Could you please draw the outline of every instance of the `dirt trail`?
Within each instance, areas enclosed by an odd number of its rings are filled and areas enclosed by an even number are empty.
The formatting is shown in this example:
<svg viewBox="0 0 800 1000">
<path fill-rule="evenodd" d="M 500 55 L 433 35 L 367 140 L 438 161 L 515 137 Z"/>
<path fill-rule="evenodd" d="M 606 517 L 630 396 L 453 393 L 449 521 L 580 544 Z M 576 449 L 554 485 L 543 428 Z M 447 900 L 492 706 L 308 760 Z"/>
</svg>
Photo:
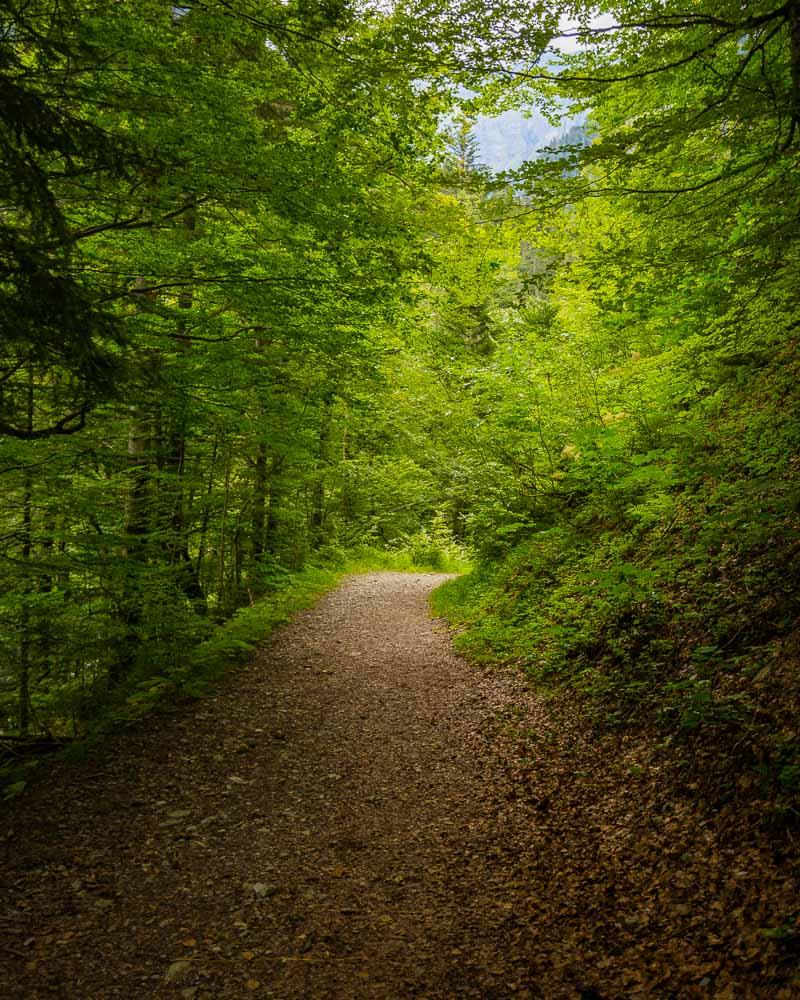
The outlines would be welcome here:
<svg viewBox="0 0 800 1000">
<path fill-rule="evenodd" d="M 427 617 L 427 595 L 443 576 L 381 573 L 354 578 L 280 632 L 251 669 L 215 696 L 174 718 L 149 724 L 87 767 L 67 774 L 21 806 L 36 812 L 13 830 L 10 914 L 25 927 L 13 946 L 25 959 L 15 988 L 19 997 L 214 997 L 257 996 L 291 998 L 505 996 L 512 990 L 495 934 L 511 907 L 491 894 L 491 864 L 481 885 L 468 879 L 469 845 L 486 776 L 484 723 L 493 716 L 492 683 L 465 668 Z M 482 966 L 482 983 L 471 985 L 470 964 Z"/>
<path fill-rule="evenodd" d="M 2 823 L 0 992 L 5 998 L 130 998 L 345 1000 L 577 998 L 770 996 L 725 970 L 725 914 L 706 913 L 700 929 L 675 913 L 669 879 L 635 860 L 646 827 L 650 853 L 668 870 L 692 846 L 690 829 L 679 821 L 640 815 L 628 761 L 615 769 L 577 728 L 555 722 L 517 676 L 472 668 L 451 653 L 448 636 L 427 618 L 427 596 L 443 576 L 382 573 L 354 577 L 278 634 L 251 667 L 208 699 L 112 741 L 83 767 L 57 768 Z M 731 861 L 715 847 L 713 863 L 702 863 L 711 882 Z"/>
</svg>

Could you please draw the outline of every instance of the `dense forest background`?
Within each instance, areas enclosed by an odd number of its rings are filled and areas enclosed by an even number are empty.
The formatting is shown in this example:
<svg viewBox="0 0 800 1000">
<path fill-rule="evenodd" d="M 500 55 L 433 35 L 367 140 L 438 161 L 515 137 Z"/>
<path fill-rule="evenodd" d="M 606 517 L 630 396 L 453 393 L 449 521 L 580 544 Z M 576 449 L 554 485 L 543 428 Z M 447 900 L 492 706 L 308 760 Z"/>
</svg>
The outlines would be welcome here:
<svg viewBox="0 0 800 1000">
<path fill-rule="evenodd" d="M 436 606 L 462 627 L 459 646 L 483 660 L 516 663 L 540 683 L 568 687 L 610 723 L 657 725 L 673 740 L 710 732 L 732 794 L 768 792 L 782 818 L 796 816 L 800 779 L 797 697 L 800 486 L 797 359 L 800 109 L 800 7 L 750 1 L 573 4 L 415 0 L 396 4 L 126 0 L 105 7 L 34 0 L 5 3 L 0 17 L 3 108 L 0 234 L 0 713 L 6 734 L 80 734 L 95 718 L 135 714 L 246 652 L 272 615 L 330 583 L 335 570 L 361 563 L 450 569 L 471 558 L 475 568 L 440 591 Z M 551 122 L 552 147 L 499 176 L 482 166 L 473 124 L 522 107 Z"/>
</svg>

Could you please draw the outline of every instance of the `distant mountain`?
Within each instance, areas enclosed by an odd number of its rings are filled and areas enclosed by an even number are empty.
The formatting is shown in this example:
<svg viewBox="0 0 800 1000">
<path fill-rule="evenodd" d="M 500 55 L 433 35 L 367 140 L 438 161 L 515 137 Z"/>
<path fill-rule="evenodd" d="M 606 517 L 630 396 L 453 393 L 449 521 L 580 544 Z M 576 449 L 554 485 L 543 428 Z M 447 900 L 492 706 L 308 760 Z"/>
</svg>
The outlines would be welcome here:
<svg viewBox="0 0 800 1000">
<path fill-rule="evenodd" d="M 536 110 L 528 116 L 517 110 L 510 110 L 494 117 L 479 116 L 471 130 L 477 144 L 477 160 L 495 171 L 515 169 L 525 161 L 541 157 L 543 148 L 568 144 L 585 143 L 589 141 L 584 124 L 584 116 L 565 116 L 559 128 L 554 129 Z"/>
</svg>

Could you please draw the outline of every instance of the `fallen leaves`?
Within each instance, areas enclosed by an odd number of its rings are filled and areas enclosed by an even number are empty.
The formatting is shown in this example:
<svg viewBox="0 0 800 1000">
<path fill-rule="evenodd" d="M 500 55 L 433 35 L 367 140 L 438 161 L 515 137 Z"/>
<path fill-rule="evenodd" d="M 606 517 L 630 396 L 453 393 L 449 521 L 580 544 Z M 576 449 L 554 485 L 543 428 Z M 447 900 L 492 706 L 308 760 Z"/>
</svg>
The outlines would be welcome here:
<svg viewBox="0 0 800 1000">
<path fill-rule="evenodd" d="M 127 737 L 102 770 L 64 779 L 30 802 L 3 843 L 9 862 L 3 872 L 19 931 L 13 942 L 23 958 L 0 954 L 11 995 L 54 995 L 79 965 L 86 995 L 103 996 L 112 977 L 129 996 L 235 999 L 252 994 L 294 1000 L 316 996 L 485 1000 L 489 997 L 556 1000 L 675 997 L 789 1000 L 800 994 L 792 979 L 796 950 L 796 853 L 775 854 L 776 839 L 733 809 L 715 814 L 698 804 L 695 773 L 673 782 L 672 749 L 657 749 L 646 733 L 634 739 L 593 731 L 563 702 L 540 703 L 517 675 L 481 672 L 453 658 L 441 637 L 430 647 L 430 628 L 422 616 L 423 584 L 379 582 L 380 605 L 361 606 L 363 580 L 348 584 L 347 599 L 292 626 L 263 667 L 201 706 Z M 334 659 L 333 636 L 339 644 L 370 642 L 370 655 L 339 663 L 322 691 L 318 676 L 286 663 L 286 651 Z M 236 756 L 237 774 L 227 772 L 255 718 L 265 720 L 261 749 Z M 161 823 L 195 823 L 209 843 L 191 848 Z M 123 790 L 140 802 L 134 826 L 124 808 L 101 809 Z M 52 842 L 63 846 L 54 858 L 43 849 Z M 95 908 L 98 897 L 116 904 Z M 198 743 L 221 752 L 197 752 Z"/>
</svg>

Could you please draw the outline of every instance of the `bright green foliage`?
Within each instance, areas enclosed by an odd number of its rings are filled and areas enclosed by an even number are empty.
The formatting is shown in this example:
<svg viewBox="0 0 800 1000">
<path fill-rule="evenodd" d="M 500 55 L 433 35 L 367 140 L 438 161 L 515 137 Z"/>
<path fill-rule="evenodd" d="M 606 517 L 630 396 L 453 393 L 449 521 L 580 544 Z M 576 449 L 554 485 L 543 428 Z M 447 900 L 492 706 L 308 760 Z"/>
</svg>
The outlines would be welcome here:
<svg viewBox="0 0 800 1000">
<path fill-rule="evenodd" d="M 256 637 L 345 565 L 459 570 L 469 549 L 477 571 L 441 590 L 437 607 L 466 626 L 458 643 L 476 656 L 518 663 L 539 681 L 576 686 L 596 697 L 613 719 L 646 718 L 672 730 L 735 729 L 775 787 L 796 785 L 796 684 L 781 665 L 794 662 L 798 596 L 798 379 L 800 15 L 794 2 L 602 3 L 613 27 L 599 26 L 589 5 L 413 0 L 403 4 L 207 3 L 115 3 L 106 10 L 36 0 L 8 8 L 0 70 L 11 113 L 2 127 L 0 254 L 0 456 L 4 488 L 0 502 L 0 696 L 6 729 L 78 731 L 102 704 L 143 709 L 249 653 Z M 583 140 L 527 164 L 508 182 L 487 179 L 469 134 L 473 114 L 534 101 L 557 121 L 567 104 L 587 115 Z M 568 56 L 549 46 L 563 14 L 576 20 L 582 44 Z"/>
<path fill-rule="evenodd" d="M 625 29 L 586 29 L 588 48 L 527 77 L 528 91 L 574 97 L 588 107 L 596 136 L 592 146 L 528 165 L 518 182 L 533 182 L 528 199 L 509 212 L 521 245 L 516 279 L 502 278 L 517 300 L 511 308 L 494 310 L 493 347 L 485 358 L 460 356 L 449 372 L 461 384 L 460 419 L 470 430 L 474 491 L 467 516 L 471 542 L 483 558 L 474 576 L 446 585 L 435 599 L 437 609 L 463 625 L 458 647 L 488 662 L 516 662 L 539 682 L 576 687 L 598 699 L 611 719 L 653 721 L 669 730 L 692 732 L 709 725 L 733 734 L 726 744 L 783 788 L 795 775 L 800 542 L 800 372 L 797 359 L 798 262 L 800 19 L 796 6 L 695 4 L 689 12 L 663 3 L 611 5 Z"/>
<path fill-rule="evenodd" d="M 196 669 L 190 650 L 216 643 L 219 624 L 263 595 L 285 595 L 289 575 L 310 560 L 337 560 L 346 548 L 376 540 L 399 551 L 432 520 L 441 502 L 431 460 L 404 447 L 384 391 L 392 394 L 393 358 L 405 349 L 391 329 L 425 260 L 424 228 L 407 220 L 425 214 L 446 91 L 433 79 L 423 94 L 404 67 L 402 19 L 343 3 L 323 9 L 276 1 L 241 9 L 235 4 L 116 3 L 105 9 L 36 0 L 9 7 L 3 18 L 3 93 L 12 112 L 2 126 L 0 269 L 0 465 L 3 477 L 0 561 L 0 709 L 4 730 L 77 730 L 102 703 L 166 693 Z"/>
<path fill-rule="evenodd" d="M 308 567 L 299 573 L 286 576 L 282 586 L 269 598 L 238 610 L 206 639 L 190 648 L 179 668 L 166 671 L 163 677 L 148 672 L 143 679 L 132 678 L 126 698 L 116 710 L 116 718 L 129 719 L 149 710 L 167 698 L 189 695 L 202 695 L 234 665 L 253 657 L 258 644 L 262 642 L 280 625 L 288 621 L 292 614 L 310 605 L 337 582 L 341 574 L 331 569 Z"/>
</svg>

